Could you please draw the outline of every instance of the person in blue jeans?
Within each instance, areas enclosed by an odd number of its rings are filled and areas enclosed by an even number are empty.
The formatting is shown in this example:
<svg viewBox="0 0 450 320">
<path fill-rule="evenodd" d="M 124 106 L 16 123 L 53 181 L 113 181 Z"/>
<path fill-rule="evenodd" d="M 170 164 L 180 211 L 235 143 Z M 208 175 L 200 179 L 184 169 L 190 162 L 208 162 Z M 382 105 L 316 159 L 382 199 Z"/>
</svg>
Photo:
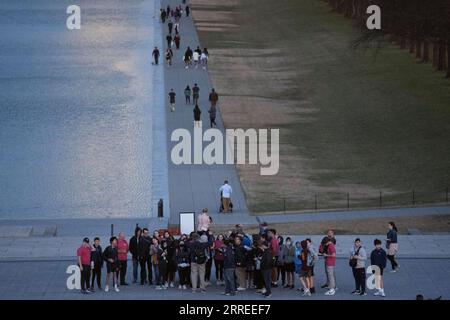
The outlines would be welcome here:
<svg viewBox="0 0 450 320">
<path fill-rule="evenodd" d="M 232 240 L 226 240 L 226 246 L 224 254 L 224 270 L 225 290 L 224 295 L 228 296 L 232 295 L 234 297 L 236 288 L 235 281 L 235 275 L 236 263 L 235 252 Z"/>
</svg>

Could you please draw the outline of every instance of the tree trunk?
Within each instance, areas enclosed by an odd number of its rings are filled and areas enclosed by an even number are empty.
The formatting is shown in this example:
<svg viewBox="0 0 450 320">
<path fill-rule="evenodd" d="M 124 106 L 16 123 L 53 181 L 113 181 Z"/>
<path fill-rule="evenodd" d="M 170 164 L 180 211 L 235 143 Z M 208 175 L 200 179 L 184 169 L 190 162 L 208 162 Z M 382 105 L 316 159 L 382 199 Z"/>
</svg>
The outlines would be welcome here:
<svg viewBox="0 0 450 320">
<path fill-rule="evenodd" d="M 422 62 L 427 63 L 425 62 L 429 62 L 429 44 L 427 40 L 425 40 L 423 46 L 423 51 Z"/>
<path fill-rule="evenodd" d="M 418 41 L 416 43 L 416 49 L 415 47 L 416 53 L 416 58 L 421 59 L 422 55 L 421 49 L 422 49 L 421 43 L 422 42 Z"/>
<path fill-rule="evenodd" d="M 446 78 L 450 78 L 450 40 L 447 40 L 447 71 Z"/>
<path fill-rule="evenodd" d="M 446 51 L 446 47 L 445 43 L 441 40 L 439 44 L 438 57 L 437 71 L 443 71 L 445 67 L 445 61 L 446 57 L 445 55 Z"/>
<path fill-rule="evenodd" d="M 437 41 L 435 41 L 433 42 L 432 59 L 432 64 L 434 68 L 437 68 L 438 60 L 438 46 Z"/>
</svg>

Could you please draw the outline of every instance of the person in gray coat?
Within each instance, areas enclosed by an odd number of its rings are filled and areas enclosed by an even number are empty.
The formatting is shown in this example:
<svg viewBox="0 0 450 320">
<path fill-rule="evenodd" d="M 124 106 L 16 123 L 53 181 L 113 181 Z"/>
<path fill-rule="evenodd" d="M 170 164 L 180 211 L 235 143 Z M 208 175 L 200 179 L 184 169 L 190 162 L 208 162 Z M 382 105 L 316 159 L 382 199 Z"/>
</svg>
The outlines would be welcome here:
<svg viewBox="0 0 450 320">
<path fill-rule="evenodd" d="M 286 284 L 284 288 L 294 289 L 294 281 L 295 266 L 294 262 L 295 258 L 295 248 L 290 237 L 287 237 L 285 243 L 282 248 L 281 254 L 281 258 L 284 265 L 284 269 L 286 273 Z"/>
<path fill-rule="evenodd" d="M 354 278 L 355 282 L 355 289 L 352 294 L 364 296 L 367 295 L 365 291 L 366 289 L 366 275 L 365 271 L 367 256 L 366 250 L 362 245 L 361 241 L 358 237 L 354 242 L 354 246 L 350 252 L 350 261 L 349 263 L 352 268 Z"/>
</svg>

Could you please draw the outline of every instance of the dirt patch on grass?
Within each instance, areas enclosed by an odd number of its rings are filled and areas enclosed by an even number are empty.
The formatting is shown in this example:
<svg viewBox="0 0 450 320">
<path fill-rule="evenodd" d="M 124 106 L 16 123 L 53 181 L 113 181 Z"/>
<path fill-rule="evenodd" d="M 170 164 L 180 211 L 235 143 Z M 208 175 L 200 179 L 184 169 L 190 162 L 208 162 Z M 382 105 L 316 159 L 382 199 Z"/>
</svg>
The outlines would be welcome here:
<svg viewBox="0 0 450 320">
<path fill-rule="evenodd" d="M 276 229 L 278 234 L 283 235 L 310 235 L 325 234 L 330 227 L 335 230 L 337 234 L 382 234 L 386 233 L 386 226 L 389 218 L 369 218 L 367 219 L 344 220 L 334 221 L 323 221 L 297 222 L 278 224 L 272 224 L 269 226 Z M 407 235 L 409 230 L 414 229 L 419 230 L 422 234 L 439 233 L 450 233 L 450 215 L 436 215 L 430 216 L 416 217 L 418 216 L 394 218 L 394 220 L 399 229 L 399 234 Z M 221 233 L 225 233 L 232 227 L 222 226 L 213 226 L 212 230 L 216 234 Z M 258 226 L 245 226 L 245 231 L 251 234 L 259 232 Z"/>
</svg>

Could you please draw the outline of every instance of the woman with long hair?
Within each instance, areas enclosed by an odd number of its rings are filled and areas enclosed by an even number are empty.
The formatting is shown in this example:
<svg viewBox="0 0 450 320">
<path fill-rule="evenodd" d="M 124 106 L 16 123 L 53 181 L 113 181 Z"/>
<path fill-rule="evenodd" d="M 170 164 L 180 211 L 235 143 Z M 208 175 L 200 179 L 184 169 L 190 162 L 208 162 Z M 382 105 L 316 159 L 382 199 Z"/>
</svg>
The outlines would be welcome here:
<svg viewBox="0 0 450 320">
<path fill-rule="evenodd" d="M 397 236 L 398 230 L 394 222 L 393 223 L 392 221 L 388 223 L 388 228 L 389 230 L 387 234 L 386 245 L 387 251 L 388 249 L 387 256 L 388 259 L 391 263 L 392 268 L 391 272 L 395 274 L 396 270 L 399 266 L 395 258 L 395 254 L 396 255 L 398 251 L 398 247 Z"/>
</svg>

